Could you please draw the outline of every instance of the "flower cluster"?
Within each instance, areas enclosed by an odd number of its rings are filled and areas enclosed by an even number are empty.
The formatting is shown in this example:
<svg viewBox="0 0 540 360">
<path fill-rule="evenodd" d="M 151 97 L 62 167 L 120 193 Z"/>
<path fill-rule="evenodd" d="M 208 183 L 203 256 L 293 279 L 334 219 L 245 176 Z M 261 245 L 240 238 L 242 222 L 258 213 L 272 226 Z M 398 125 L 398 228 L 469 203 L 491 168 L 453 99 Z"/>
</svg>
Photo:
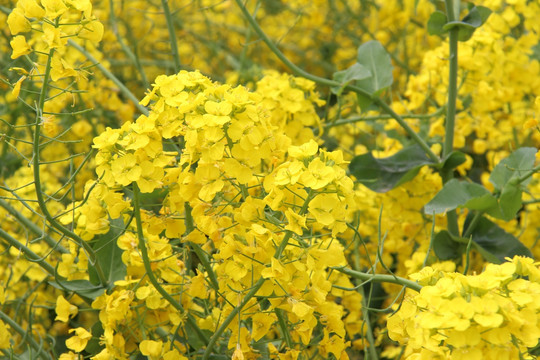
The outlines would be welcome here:
<svg viewBox="0 0 540 360">
<path fill-rule="evenodd" d="M 537 300 L 540 295 L 540 266 L 529 258 L 515 257 L 500 265 L 488 264 L 483 272 L 477 275 L 466 276 L 458 273 L 448 273 L 428 267 L 410 276 L 424 286 L 418 294 L 407 296 L 398 311 L 387 319 L 389 336 L 394 340 L 406 345 L 405 359 L 505 359 L 528 358 L 528 349 L 536 346 L 540 335 L 540 305 Z"/>
<path fill-rule="evenodd" d="M 98 235 L 104 209 L 112 220 L 133 211 L 132 206 L 116 197 L 119 189 L 133 187 L 133 191 L 148 193 L 163 191 L 162 205 L 151 212 L 142 212 L 143 240 L 129 230 L 117 239 L 129 280 L 117 282 L 119 289 L 96 300 L 92 307 L 99 309 L 106 335 L 104 352 L 115 355 L 115 341 L 139 343 L 140 352 L 145 352 L 140 336 L 125 333 L 136 319 L 133 310 L 144 305 L 150 313 L 161 318 L 161 326 L 175 327 L 186 320 L 144 280 L 145 270 L 138 243 L 144 241 L 156 276 L 170 294 L 180 293 L 182 305 L 202 330 L 214 331 L 243 300 L 250 289 L 256 288 L 255 297 L 269 299 L 267 304 L 248 297 L 247 303 L 229 325 L 228 347 L 251 358 L 256 353 L 252 344 L 266 337 L 272 338 L 278 323 L 287 328 L 293 341 L 311 347 L 312 333 L 318 322 L 326 324 L 323 341 L 318 345 L 320 353 L 343 356 L 346 347 L 345 310 L 331 300 L 335 294 L 351 300 L 355 295 L 332 289 L 332 283 L 353 286 L 345 276 L 331 273 L 330 267 L 346 265 L 343 248 L 336 236 L 347 229 L 346 221 L 354 213 L 353 182 L 345 173 L 342 153 L 325 151 L 313 140 L 300 145 L 291 145 L 291 140 L 275 122 L 287 120 L 277 106 L 263 107 L 276 101 L 267 91 L 275 74 L 261 80 L 255 93 L 244 88 L 214 83 L 200 73 L 182 71 L 175 75 L 158 77 L 152 89 L 141 102 L 146 105 L 152 102 L 150 115 L 142 115 L 133 123 L 127 122 L 119 129 L 108 129 L 95 139 L 97 173 L 100 179 L 85 204 L 76 211 L 75 223 L 82 224 L 81 231 L 95 228 Z M 212 262 L 194 272 L 187 271 L 185 249 L 190 247 L 200 248 Z M 125 297 L 128 304 L 121 316 L 113 317 L 112 305 L 117 297 Z M 347 323 L 352 330 L 360 318 L 359 314 L 350 314 Z M 215 306 L 205 311 L 197 304 L 201 301 Z M 144 325 L 149 333 L 156 331 L 152 321 Z M 306 89 L 314 102 L 313 89 L 306 83 Z M 306 99 L 303 90 L 297 90 L 299 99 Z M 289 113 L 299 113 L 300 109 L 284 108 Z M 261 274 L 260 284 L 252 274 Z M 296 83 L 303 83 L 300 79 L 289 78 Z M 180 239 L 178 247 L 170 245 Z M 156 350 L 156 357 L 165 354 Z M 103 232 L 109 230 L 103 222 Z"/>
</svg>

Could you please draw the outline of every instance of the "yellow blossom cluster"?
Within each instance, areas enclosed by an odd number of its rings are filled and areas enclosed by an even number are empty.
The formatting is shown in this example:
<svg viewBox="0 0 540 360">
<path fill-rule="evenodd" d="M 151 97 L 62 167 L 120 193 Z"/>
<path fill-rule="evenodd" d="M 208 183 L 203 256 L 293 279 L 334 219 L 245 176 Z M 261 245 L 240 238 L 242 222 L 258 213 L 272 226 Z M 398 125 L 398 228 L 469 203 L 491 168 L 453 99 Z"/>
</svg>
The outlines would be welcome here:
<svg viewBox="0 0 540 360">
<path fill-rule="evenodd" d="M 400 310 L 388 317 L 388 331 L 391 338 L 406 345 L 404 355 L 406 359 L 504 359 L 533 358 L 528 349 L 536 346 L 540 335 L 540 308 L 537 300 L 540 295 L 540 265 L 529 258 L 515 257 L 500 265 L 488 264 L 481 274 L 466 276 L 458 273 L 446 272 L 428 267 L 410 276 L 424 286 L 418 294 L 409 294 L 401 305 Z"/>
<path fill-rule="evenodd" d="M 347 229 L 346 220 L 354 211 L 353 184 L 343 168 L 344 162 L 342 153 L 324 151 L 313 139 L 301 145 L 293 145 L 280 126 L 272 124 L 284 116 L 281 109 L 265 108 L 264 103 L 274 101 L 268 92 L 270 81 L 263 77 L 257 92 L 212 82 L 198 72 L 182 71 L 176 75 L 158 77 L 142 104 L 152 103 L 149 115 L 142 115 L 133 123 L 127 122 L 119 129 L 108 129 L 94 139 L 98 184 L 89 183 L 87 201 L 75 211 L 75 218 L 64 217 L 66 223 L 74 220 L 83 237 L 86 232 L 93 236 L 108 231 L 104 210 L 111 219 L 127 216 L 134 208 L 120 198 L 116 190 L 132 186 L 134 191 L 153 193 L 156 189 L 165 191 L 162 206 L 154 212 L 142 212 L 143 240 L 129 230 L 118 238 L 127 278 L 116 283 L 119 289 L 94 301 L 93 307 L 100 310 L 100 319 L 105 332 L 103 353 L 120 357 L 119 341 L 127 347 L 137 343 L 141 352 L 153 352 L 153 357 L 165 356 L 165 346 L 142 342 L 140 334 L 131 334 L 136 316 L 133 309 L 144 307 L 148 313 L 146 332 L 156 331 L 153 318 L 158 316 L 160 325 L 172 329 L 187 321 L 144 278 L 144 261 L 139 251 L 140 241 L 144 241 L 154 274 L 168 292 L 182 294 L 180 303 L 203 331 L 215 330 L 243 300 L 246 292 L 257 287 L 256 298 L 269 298 L 266 305 L 252 297 L 229 325 L 229 350 L 238 346 L 246 357 L 256 356 L 251 342 L 274 337 L 278 320 L 285 321 L 292 340 L 308 346 L 317 323 L 326 323 L 323 340 L 318 345 L 320 353 L 343 357 L 347 346 L 343 307 L 330 300 L 336 295 L 353 299 L 355 295 L 332 289 L 332 283 L 352 287 L 347 277 L 329 272 L 330 267 L 346 265 L 343 248 L 336 236 Z M 214 264 L 200 269 L 194 274 L 187 273 L 185 250 L 192 245 L 209 254 Z M 351 313 L 347 325 L 352 329 L 360 317 Z M 304 100 L 305 92 L 312 95 L 313 88 L 305 81 L 307 88 L 297 96 Z M 201 300 L 215 304 L 211 311 L 200 307 Z M 186 232 L 186 218 L 190 218 L 195 227 Z M 117 299 L 124 299 L 122 307 L 117 308 Z M 285 81 L 303 83 L 300 79 L 291 78 Z M 180 245 L 170 246 L 175 239 L 180 239 Z M 295 109 L 284 109 L 294 114 Z"/>
<path fill-rule="evenodd" d="M 413 142 L 400 125 L 374 106 L 361 112 L 355 94 L 336 94 L 310 80 L 269 69 L 285 70 L 249 26 L 234 0 L 170 1 L 0 0 L 0 20 L 7 24 L 0 45 L 0 59 L 11 72 L 0 75 L 0 240 L 8 244 L 0 262 L 0 352 L 14 358 L 26 350 L 61 359 L 208 359 L 218 353 L 234 359 L 349 359 L 365 351 L 365 356 L 399 358 L 398 343 L 407 359 L 531 358 L 539 336 L 539 263 L 518 256 L 501 265 L 485 264 L 480 253 L 468 248 L 462 259 L 439 262 L 432 247 L 434 234 L 448 228 L 444 216 L 429 217 L 422 209 L 443 187 L 443 179 L 435 166 L 418 168 L 413 179 L 385 193 L 375 193 L 348 174 L 347 167 L 352 158 L 370 151 L 377 159 L 392 156 Z M 324 1 L 295 0 L 246 2 L 257 22 L 288 58 L 308 71 L 329 78 L 355 61 L 357 46 L 373 39 L 380 41 L 392 59 L 394 84 L 378 95 L 424 139 L 437 158 L 442 154 L 448 85 L 448 42 L 445 36 L 428 36 L 426 23 L 439 4 L 428 0 Z M 539 145 L 540 88 L 538 2 L 522 0 L 478 0 L 494 12 L 468 42 L 459 42 L 459 84 L 455 149 L 465 153 L 465 160 L 455 173 L 492 191 L 488 173 L 516 147 Z M 540 180 L 535 174 L 524 190 L 524 202 L 515 219 L 497 224 L 517 237 L 538 258 Z M 461 229 L 472 212 L 458 209 L 457 223 Z M 391 317 L 377 316 L 392 302 L 397 310 Z M 486 267 L 478 276 L 455 273 L 465 266 L 471 272 Z M 420 292 L 399 296 L 407 284 Z M 365 278 L 344 275 L 351 267 Z"/>
</svg>

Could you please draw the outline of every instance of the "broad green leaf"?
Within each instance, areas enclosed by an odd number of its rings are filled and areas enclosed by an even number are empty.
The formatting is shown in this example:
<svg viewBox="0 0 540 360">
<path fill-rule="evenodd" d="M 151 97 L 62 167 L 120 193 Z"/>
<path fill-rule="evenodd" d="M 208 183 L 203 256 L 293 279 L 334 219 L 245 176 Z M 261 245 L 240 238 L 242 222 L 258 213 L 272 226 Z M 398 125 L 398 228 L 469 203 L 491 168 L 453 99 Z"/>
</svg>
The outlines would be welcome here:
<svg viewBox="0 0 540 360">
<path fill-rule="evenodd" d="M 491 174 L 489 180 L 494 186 L 498 190 L 502 191 L 504 187 L 511 179 L 518 178 L 531 170 L 534 166 L 537 149 L 530 147 L 522 147 L 515 151 L 496 165 Z M 523 185 L 527 185 L 530 180 L 530 178 L 522 182 Z"/>
<path fill-rule="evenodd" d="M 439 11 L 434 11 L 436 12 L 432 13 L 428 21 L 427 26 L 428 33 L 431 35 L 440 35 L 446 32 L 443 28 L 444 26 L 447 22 L 447 18 L 445 14 L 443 12 Z"/>
<path fill-rule="evenodd" d="M 109 283 L 112 286 L 115 281 L 124 279 L 126 272 L 126 266 L 122 260 L 122 255 L 123 251 L 118 247 L 117 242 L 118 237 L 121 235 L 125 227 L 122 218 L 110 220 L 110 229 L 108 233 L 99 236 L 93 244 L 93 248 L 97 256 L 98 261 L 101 267 L 106 279 Z"/>
<path fill-rule="evenodd" d="M 434 163 L 426 156 L 424 151 L 417 145 L 409 147 L 405 148 L 392 156 L 385 158 L 374 158 L 371 153 L 356 156 L 351 162 L 349 166 L 350 173 L 356 177 L 357 181 L 374 191 L 379 192 L 386 192 L 401 184 L 413 179 L 422 166 Z"/>
<path fill-rule="evenodd" d="M 465 207 L 476 210 L 486 211 L 492 207 L 497 205 L 496 199 L 491 194 L 488 190 L 479 184 L 460 181 L 456 179 L 452 179 L 446 183 L 443 187 L 428 204 L 425 205 L 424 210 L 425 214 L 438 214 L 453 210 L 459 207 Z"/>
<path fill-rule="evenodd" d="M 511 181 L 504 186 L 504 187 L 499 198 L 499 202 L 501 214 L 502 214 L 501 219 L 509 221 L 515 217 L 522 205 L 522 191 L 519 187 L 519 185 L 514 185 Z"/>
<path fill-rule="evenodd" d="M 436 234 L 433 240 L 433 249 L 437 257 L 441 260 L 447 260 L 459 258 L 462 254 L 465 247 L 462 242 L 455 241 L 451 234 L 447 230 L 443 230 Z"/>
<path fill-rule="evenodd" d="M 357 101 L 358 105 L 360 108 L 362 113 L 369 111 L 373 106 L 373 99 L 370 97 L 360 94 L 357 93 Z"/>
<path fill-rule="evenodd" d="M 364 66 L 358 63 L 356 63 L 347 69 L 333 73 L 333 79 L 343 85 L 340 87 L 331 87 L 332 92 L 336 94 L 340 94 L 342 89 L 351 82 L 357 80 L 361 80 L 369 77 L 372 75 L 371 71 Z"/>
<path fill-rule="evenodd" d="M 393 82 L 393 68 L 390 56 L 379 41 L 374 40 L 365 43 L 360 46 L 358 50 L 357 63 L 361 65 L 371 72 L 371 76 L 363 79 L 356 82 L 356 85 L 372 95 L 376 95 L 380 91 L 390 86 Z"/>
<path fill-rule="evenodd" d="M 480 6 L 473 6 L 470 10 L 468 14 L 460 21 L 453 21 L 448 23 L 443 26 L 443 30 L 447 31 L 455 27 L 459 27 L 459 32 L 458 37 L 459 41 L 465 41 L 469 40 L 472 36 L 475 30 L 485 23 L 489 17 L 492 11 L 486 7 Z"/>
<path fill-rule="evenodd" d="M 185 332 L 187 339 L 188 344 L 196 350 L 198 350 L 204 347 L 205 345 L 201 339 L 199 337 L 189 322 L 186 322 L 184 326 L 185 326 Z M 212 334 L 210 331 L 206 330 L 200 330 L 209 338 Z"/>
<path fill-rule="evenodd" d="M 92 337 L 85 348 L 85 352 L 90 353 L 88 354 L 94 355 L 98 354 L 103 348 L 104 347 L 100 344 L 101 340 L 100 339 L 104 333 L 104 330 L 101 322 L 97 321 L 98 322 L 95 322 L 91 329 Z"/>
<path fill-rule="evenodd" d="M 452 170 L 462 164 L 466 161 L 466 157 L 464 153 L 457 151 L 453 151 L 444 159 L 443 160 L 441 164 L 441 168 L 443 172 Z"/>
<path fill-rule="evenodd" d="M 464 18 L 463 21 L 468 23 L 472 25 L 477 28 L 484 24 L 488 19 L 492 12 L 493 11 L 488 8 L 483 6 L 474 6 Z"/>
<path fill-rule="evenodd" d="M 103 287 L 94 285 L 88 280 L 78 280 L 64 281 L 57 277 L 55 281 L 49 281 L 49 284 L 56 288 L 66 291 L 70 291 L 75 293 L 84 298 L 94 300 L 103 293 L 105 289 Z"/>
<path fill-rule="evenodd" d="M 471 235 L 475 248 L 483 255 L 485 259 L 491 262 L 499 263 L 503 262 L 505 257 L 513 257 L 514 255 L 518 255 L 532 257 L 530 250 L 526 247 L 516 238 L 502 229 L 498 225 L 483 217 L 482 217 L 476 225 Z M 468 217 L 465 226 L 466 228 L 472 217 Z"/>
</svg>

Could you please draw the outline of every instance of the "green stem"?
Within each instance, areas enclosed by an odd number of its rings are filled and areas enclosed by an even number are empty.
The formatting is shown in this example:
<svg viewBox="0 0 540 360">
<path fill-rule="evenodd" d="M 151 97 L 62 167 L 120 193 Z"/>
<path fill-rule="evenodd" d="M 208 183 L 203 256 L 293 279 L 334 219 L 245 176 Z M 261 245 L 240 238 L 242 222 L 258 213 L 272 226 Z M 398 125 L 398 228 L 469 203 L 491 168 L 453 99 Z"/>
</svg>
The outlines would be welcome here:
<svg viewBox="0 0 540 360">
<path fill-rule="evenodd" d="M 207 273 L 211 284 L 214 289 L 217 290 L 219 289 L 219 285 L 216 274 L 214 272 L 207 255 L 204 251 L 199 245 L 192 242 L 188 242 L 197 256 L 201 262 Z M 188 202 L 185 202 L 184 206 L 185 210 L 185 221 L 184 221 L 186 228 L 185 235 L 189 234 L 195 229 L 194 225 L 193 218 L 191 214 L 192 209 Z"/>
<path fill-rule="evenodd" d="M 249 292 L 246 295 L 238 306 L 234 308 L 221 325 L 211 337 L 209 341 L 206 349 L 203 355 L 202 360 L 208 360 L 212 352 L 213 348 L 215 344 L 222 334 L 244 306 L 245 306 L 258 291 L 261 288 L 265 281 L 265 279 L 261 277 L 253 286 Z"/>
<path fill-rule="evenodd" d="M 55 240 L 41 229 L 35 224 L 23 215 L 10 205 L 6 200 L 0 199 L 0 206 L 4 208 L 7 212 L 20 222 L 23 226 L 42 238 L 43 238 L 48 245 L 62 253 L 69 253 L 69 251 L 61 245 Z"/>
<path fill-rule="evenodd" d="M 0 236 L 4 239 L 12 246 L 23 252 L 31 261 L 37 263 L 41 267 L 48 273 L 54 277 L 55 269 L 40 256 L 35 253 L 29 248 L 20 242 L 5 231 L 0 228 Z"/>
<path fill-rule="evenodd" d="M 447 110 L 445 125 L 445 138 L 443 146 L 443 160 L 453 151 L 454 145 L 454 139 L 457 95 L 458 65 L 458 39 L 459 27 L 453 27 L 449 33 L 449 74 Z M 456 210 L 447 211 L 447 224 L 449 232 L 455 236 L 459 235 L 459 230 L 458 219 Z M 450 0 L 446 0 L 446 9 L 449 22 L 455 21 L 458 14 L 455 13 L 455 1 L 459 4 L 459 0 Z M 453 169 L 450 169 L 441 174 L 444 184 L 453 178 Z"/>
<path fill-rule="evenodd" d="M 286 65 L 295 75 L 303 77 L 319 84 L 331 87 L 342 87 L 342 83 L 311 74 L 300 68 L 290 61 L 277 47 L 268 37 L 260 27 L 256 21 L 251 15 L 244 5 L 241 0 L 235 0 L 247 20 L 254 30 L 270 49 L 279 59 L 282 63 Z M 369 97 L 379 108 L 391 116 L 411 137 L 426 153 L 434 162 L 439 163 L 440 159 L 436 154 L 432 152 L 428 144 L 405 122 L 403 118 L 396 113 L 385 103 L 379 97 L 374 97 L 368 92 L 358 87 L 351 85 L 346 85 L 345 89 L 355 92 L 361 95 Z"/>
<path fill-rule="evenodd" d="M 43 346 L 38 344 L 32 336 L 27 336 L 27 332 L 16 322 L 12 320 L 9 316 L 2 311 L 0 311 L 0 319 L 7 324 L 24 338 L 26 337 L 27 340 L 30 344 L 40 356 L 41 358 L 45 359 L 52 360 L 52 357 L 44 351 Z"/>
<path fill-rule="evenodd" d="M 368 304 L 365 297 L 365 293 L 364 288 L 360 285 L 359 290 L 362 297 L 362 312 L 363 318 L 367 328 L 366 331 L 366 335 L 369 346 L 368 347 L 368 352 L 369 356 L 366 356 L 366 359 L 371 360 L 378 360 L 378 357 L 376 349 L 375 341 L 372 328 L 370 321 L 369 311 L 367 310 Z"/>
<path fill-rule="evenodd" d="M 342 125 L 350 124 L 359 122 L 370 121 L 383 120 L 392 119 L 392 116 L 386 115 L 380 114 L 382 115 L 359 117 L 355 117 L 347 119 L 343 119 L 332 122 L 326 123 L 322 126 L 326 129 Z M 429 119 L 441 115 L 445 107 L 442 107 L 433 113 L 429 114 L 422 114 L 414 115 L 416 114 L 405 115 L 401 115 L 401 119 Z"/>
<path fill-rule="evenodd" d="M 219 285 L 216 274 L 215 273 L 212 268 L 209 260 L 208 259 L 207 255 L 204 251 L 199 245 L 192 242 L 188 242 L 201 262 L 208 275 L 211 284 L 215 291 L 219 289 Z"/>
<path fill-rule="evenodd" d="M 416 282 L 407 279 L 392 275 L 380 274 L 369 274 L 362 272 L 346 268 L 332 267 L 336 270 L 357 279 L 364 281 L 368 281 L 386 283 L 392 283 L 401 285 L 411 289 L 418 292 L 421 290 L 422 286 Z"/>
<path fill-rule="evenodd" d="M 286 344 L 289 349 L 292 349 L 293 345 L 289 330 L 287 326 L 287 320 L 285 315 L 282 309 L 275 308 L 274 311 L 277 317 L 279 326 Z"/>
<path fill-rule="evenodd" d="M 177 41 L 172 15 L 169 8 L 168 0 L 163 0 L 161 1 L 165 16 L 168 30 L 169 34 L 169 38 L 171 46 L 171 49 L 175 65 L 175 71 L 177 72 L 181 70 L 181 65 L 178 48 Z"/>
<path fill-rule="evenodd" d="M 140 104 L 139 105 L 139 100 L 120 80 L 101 64 L 88 52 L 82 47 L 75 42 L 69 38 L 68 44 L 76 49 L 84 55 L 90 61 L 109 79 L 116 85 L 119 89 L 135 106 L 141 114 L 148 115 L 149 113 L 148 109 Z"/>
<path fill-rule="evenodd" d="M 161 285 L 158 281 L 152 269 L 144 237 L 142 224 L 140 204 L 140 191 L 136 183 L 133 183 L 133 209 L 137 227 L 138 246 L 147 276 L 150 282 L 163 298 L 172 306 L 182 314 L 187 316 L 186 322 L 193 328 L 200 340 L 207 344 L 209 340 L 208 340 L 203 332 L 198 327 L 195 320 L 185 311 L 184 307 L 169 294 Z"/>
<path fill-rule="evenodd" d="M 536 173 L 540 171 L 540 165 L 538 165 L 518 178 L 518 184 L 523 182 Z"/>
<path fill-rule="evenodd" d="M 33 138 L 33 163 L 34 183 L 36 194 L 36 198 L 40 208 L 46 220 L 55 228 L 63 234 L 77 242 L 79 246 L 83 247 L 88 257 L 90 262 L 95 268 L 101 284 L 105 287 L 109 286 L 100 265 L 97 261 L 96 255 L 90 245 L 76 234 L 63 226 L 56 221 L 50 213 L 46 205 L 41 186 L 40 169 L 40 149 L 41 127 L 41 120 L 50 78 L 51 66 L 52 58 L 54 53 L 54 49 L 50 49 L 45 71 L 36 114 L 36 121 Z"/>
</svg>

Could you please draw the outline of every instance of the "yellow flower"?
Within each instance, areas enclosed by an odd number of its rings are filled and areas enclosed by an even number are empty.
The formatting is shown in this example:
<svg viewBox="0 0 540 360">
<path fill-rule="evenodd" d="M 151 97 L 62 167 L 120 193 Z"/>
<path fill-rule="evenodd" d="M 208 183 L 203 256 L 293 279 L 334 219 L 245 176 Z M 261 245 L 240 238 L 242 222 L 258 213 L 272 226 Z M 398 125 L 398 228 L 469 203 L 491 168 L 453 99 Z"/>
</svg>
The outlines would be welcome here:
<svg viewBox="0 0 540 360">
<path fill-rule="evenodd" d="M 241 348 L 240 344 L 237 344 L 235 351 L 234 351 L 231 359 L 234 360 L 244 360 L 244 356 L 242 351 Z"/>
<path fill-rule="evenodd" d="M 13 52 L 11 56 L 12 59 L 15 59 L 19 57 L 30 53 L 32 50 L 28 44 L 27 43 L 25 37 L 21 35 L 16 35 L 10 42 L 10 44 L 13 50 Z"/>
<path fill-rule="evenodd" d="M 27 78 L 26 76 L 23 76 L 15 83 L 14 87 L 12 91 L 12 95 L 16 97 L 18 97 L 20 93 L 22 82 Z"/>
<path fill-rule="evenodd" d="M 66 62 L 59 54 L 55 52 L 51 61 L 51 78 L 54 82 L 62 78 L 72 76 L 76 76 L 78 75 L 77 71 L 73 69 L 73 67 Z"/>
<path fill-rule="evenodd" d="M 325 165 L 320 158 L 316 158 L 308 165 L 308 170 L 303 172 L 301 178 L 303 185 L 312 189 L 317 190 L 322 188 L 327 185 L 334 180 L 335 177 L 333 168 Z"/>
<path fill-rule="evenodd" d="M 312 138 L 310 141 L 299 146 L 290 146 L 288 150 L 289 155 L 295 158 L 300 159 L 307 158 L 312 156 L 316 154 L 318 150 L 318 145 Z"/>
<path fill-rule="evenodd" d="M 277 319 L 276 315 L 272 313 L 258 312 L 251 317 L 252 323 L 252 329 L 251 336 L 254 341 L 258 341 L 259 340 L 268 333 L 271 327 Z"/>
<path fill-rule="evenodd" d="M 22 9 L 18 8 L 14 8 L 9 15 L 7 21 L 10 30 L 12 35 L 14 35 L 32 30 L 30 22 L 26 18 Z"/>
<path fill-rule="evenodd" d="M 133 154 L 129 153 L 114 160 L 111 165 L 111 170 L 116 182 L 124 186 L 126 186 L 139 179 L 142 173 L 142 169 L 137 163 L 136 157 Z"/>
<path fill-rule="evenodd" d="M 79 360 L 79 355 L 71 351 L 69 351 L 69 352 L 61 354 L 59 358 L 59 360 Z"/>
<path fill-rule="evenodd" d="M 75 332 L 76 335 L 66 340 L 66 347 L 76 352 L 80 352 L 84 350 L 87 345 L 88 341 L 92 338 L 92 334 L 85 329 L 81 327 L 69 330 L 69 334 Z"/>
<path fill-rule="evenodd" d="M 49 47 L 50 48 L 60 48 L 64 47 L 67 43 L 67 39 L 66 34 L 60 31 L 60 29 L 49 23 L 43 23 L 43 38 Z"/>
<path fill-rule="evenodd" d="M 303 228 L 306 228 L 306 218 L 303 216 L 297 214 L 293 211 L 290 209 L 285 210 L 285 215 L 287 219 L 288 223 L 285 229 L 293 232 L 300 236 L 303 235 Z"/>
<path fill-rule="evenodd" d="M 65 13 L 68 9 L 63 0 L 41 0 L 42 5 L 45 9 L 46 13 L 46 16 L 50 19 L 54 19 L 61 15 Z"/>
<path fill-rule="evenodd" d="M 75 316 L 78 312 L 78 308 L 75 306 L 71 304 L 61 295 L 57 297 L 55 312 L 56 310 L 57 315 L 55 319 L 64 322 L 68 322 L 70 318 Z"/>
<path fill-rule="evenodd" d="M 163 346 L 163 343 L 160 341 L 148 340 L 144 340 L 139 344 L 139 348 L 140 350 L 142 355 L 149 356 L 152 360 L 160 358 Z"/>
<path fill-rule="evenodd" d="M 335 194 L 318 194 L 315 198 L 311 200 L 308 206 L 309 213 L 314 216 L 318 223 L 324 226 L 330 226 L 336 221 L 332 213 L 339 205 L 339 200 Z"/>
<path fill-rule="evenodd" d="M 78 34 L 78 38 L 89 40 L 95 43 L 99 43 L 103 37 L 104 29 L 103 24 L 97 20 L 92 20 L 91 22 L 84 24 Z"/>
<path fill-rule="evenodd" d="M 19 7 L 23 9 L 24 13 L 25 16 L 29 18 L 42 18 L 45 14 L 45 10 L 35 1 L 37 0 L 19 0 L 17 3 L 17 7 Z"/>
</svg>

